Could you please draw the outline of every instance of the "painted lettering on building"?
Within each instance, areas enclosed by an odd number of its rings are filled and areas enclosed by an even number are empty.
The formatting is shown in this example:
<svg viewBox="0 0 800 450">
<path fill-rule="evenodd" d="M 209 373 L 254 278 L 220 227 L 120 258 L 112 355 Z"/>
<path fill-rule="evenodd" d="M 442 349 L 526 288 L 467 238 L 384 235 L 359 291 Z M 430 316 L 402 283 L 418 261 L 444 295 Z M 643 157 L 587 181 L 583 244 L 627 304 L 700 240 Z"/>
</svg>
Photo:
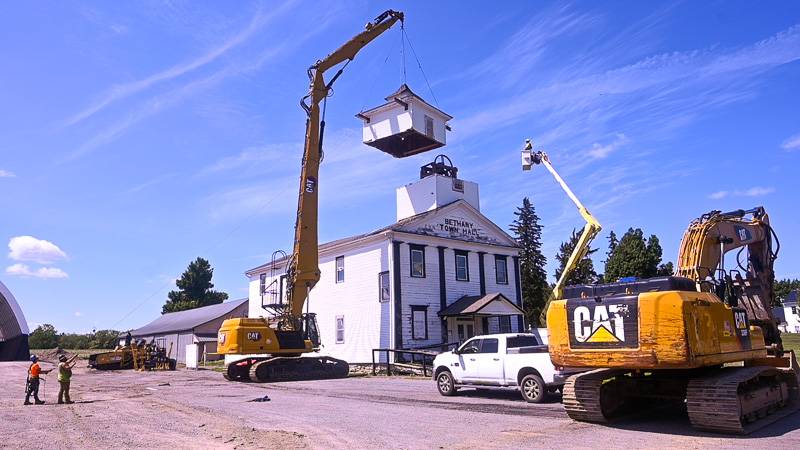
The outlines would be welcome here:
<svg viewBox="0 0 800 450">
<path fill-rule="evenodd" d="M 438 231 L 453 234 L 458 234 L 464 236 L 469 236 L 478 237 L 482 235 L 481 230 L 472 222 L 457 218 L 444 218 L 442 223 L 434 224 Z"/>
</svg>

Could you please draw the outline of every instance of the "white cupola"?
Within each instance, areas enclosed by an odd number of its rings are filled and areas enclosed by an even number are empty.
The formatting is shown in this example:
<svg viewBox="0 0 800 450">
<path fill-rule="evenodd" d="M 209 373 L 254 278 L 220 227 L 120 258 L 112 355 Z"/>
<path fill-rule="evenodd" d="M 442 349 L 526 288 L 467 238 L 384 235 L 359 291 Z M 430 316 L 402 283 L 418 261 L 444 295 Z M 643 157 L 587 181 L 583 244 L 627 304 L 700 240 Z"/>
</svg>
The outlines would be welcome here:
<svg viewBox="0 0 800 450">
<path fill-rule="evenodd" d="M 428 211 L 433 210 L 458 200 L 463 200 L 480 212 L 478 183 L 462 180 L 457 177 L 458 170 L 446 155 L 438 155 L 432 162 L 421 167 L 419 180 L 399 188 L 396 191 L 397 207 L 397 221 Z"/>
<path fill-rule="evenodd" d="M 410 156 L 446 145 L 446 133 L 449 129 L 447 123 L 452 117 L 428 103 L 416 94 L 404 83 L 397 91 L 386 97 L 387 103 L 355 115 L 363 121 L 363 143 L 376 148 L 398 158 Z"/>
</svg>

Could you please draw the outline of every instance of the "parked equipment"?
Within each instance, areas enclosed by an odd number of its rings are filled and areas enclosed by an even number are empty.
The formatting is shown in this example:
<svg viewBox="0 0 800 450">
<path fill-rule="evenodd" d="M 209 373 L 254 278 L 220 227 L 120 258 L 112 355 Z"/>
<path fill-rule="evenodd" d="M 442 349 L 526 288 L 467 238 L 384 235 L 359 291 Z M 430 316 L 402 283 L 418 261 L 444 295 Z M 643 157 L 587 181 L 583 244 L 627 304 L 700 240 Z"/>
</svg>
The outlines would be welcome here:
<svg viewBox="0 0 800 450">
<path fill-rule="evenodd" d="M 309 68 L 310 91 L 300 103 L 307 114 L 306 133 L 299 192 L 294 247 L 287 269 L 287 301 L 276 309 L 275 319 L 253 318 L 230 319 L 223 322 L 218 334 L 218 353 L 225 355 L 265 355 L 256 357 L 248 357 L 230 364 L 226 368 L 225 377 L 230 380 L 273 381 L 345 377 L 349 371 L 348 364 L 344 361 L 328 357 L 300 357 L 305 353 L 319 350 L 320 342 L 315 314 L 302 311 L 309 293 L 320 278 L 318 262 L 318 173 L 323 154 L 322 146 L 325 123 L 324 118 L 325 99 L 331 94 L 331 87 L 347 65 L 361 49 L 403 18 L 403 13 L 387 10 L 366 26 L 366 30 L 358 34 L 338 49 Z M 324 72 L 341 63 L 345 63 L 328 82 L 324 78 Z M 412 147 L 392 156 L 404 157 L 419 153 L 419 149 Z M 320 103 L 324 105 L 320 122 Z"/>
<path fill-rule="evenodd" d="M 569 378 L 563 389 L 563 403 L 570 417 L 579 421 L 604 422 L 642 407 L 669 401 L 685 406 L 692 425 L 697 428 L 722 433 L 748 433 L 797 410 L 800 396 L 797 361 L 793 351 L 784 352 L 771 307 L 774 279 L 773 264 L 778 252 L 777 239 L 764 209 L 728 212 L 713 211 L 692 222 L 683 237 L 680 248 L 678 276 L 620 283 L 574 286 L 562 289 L 560 279 L 547 312 L 550 355 L 554 365 L 596 369 Z M 562 275 L 562 281 L 574 269 L 600 225 L 587 226 Z M 541 152 L 533 153 L 529 142 L 522 154 L 532 164 L 543 163 L 556 177 L 584 215 L 588 214 L 550 165 L 547 155 Z M 737 269 L 725 271 L 724 254 L 738 248 Z"/>
<path fill-rule="evenodd" d="M 90 355 L 87 367 L 99 370 L 126 370 L 130 369 L 141 370 L 175 370 L 177 365 L 177 361 L 170 357 L 172 349 L 167 350 L 164 345 L 156 342 L 147 343 L 143 340 L 136 342 L 132 342 L 128 345 L 118 348 L 112 351 Z"/>
</svg>

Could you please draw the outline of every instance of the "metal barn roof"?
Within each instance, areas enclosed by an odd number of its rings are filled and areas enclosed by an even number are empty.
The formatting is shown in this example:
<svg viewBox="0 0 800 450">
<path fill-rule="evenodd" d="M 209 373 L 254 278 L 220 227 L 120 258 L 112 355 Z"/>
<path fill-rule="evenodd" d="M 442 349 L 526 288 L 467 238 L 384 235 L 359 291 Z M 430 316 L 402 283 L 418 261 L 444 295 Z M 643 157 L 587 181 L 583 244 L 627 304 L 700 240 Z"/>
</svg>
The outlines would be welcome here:
<svg viewBox="0 0 800 450">
<path fill-rule="evenodd" d="M 157 334 L 164 334 L 191 330 L 199 326 L 228 315 L 240 306 L 246 303 L 248 299 L 242 299 L 229 301 L 214 305 L 183 311 L 165 314 L 148 324 L 140 328 L 131 331 L 131 335 L 135 337 L 146 336 Z"/>
<path fill-rule="evenodd" d="M 9 290 L 0 281 L 0 341 L 7 340 L 22 335 L 29 335 L 29 330 L 25 318 L 16 300 Z"/>
</svg>

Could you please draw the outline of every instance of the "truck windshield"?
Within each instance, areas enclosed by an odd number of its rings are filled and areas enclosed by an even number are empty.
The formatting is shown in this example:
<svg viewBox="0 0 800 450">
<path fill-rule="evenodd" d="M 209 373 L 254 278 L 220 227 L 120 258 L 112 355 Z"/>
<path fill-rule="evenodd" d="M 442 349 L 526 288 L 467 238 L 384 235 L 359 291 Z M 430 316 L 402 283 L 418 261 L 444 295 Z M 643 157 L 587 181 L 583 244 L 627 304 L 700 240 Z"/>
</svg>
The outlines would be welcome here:
<svg viewBox="0 0 800 450">
<path fill-rule="evenodd" d="M 529 335 L 524 336 L 520 336 L 508 337 L 507 342 L 507 348 L 516 348 L 523 347 L 540 345 L 535 336 Z"/>
</svg>

